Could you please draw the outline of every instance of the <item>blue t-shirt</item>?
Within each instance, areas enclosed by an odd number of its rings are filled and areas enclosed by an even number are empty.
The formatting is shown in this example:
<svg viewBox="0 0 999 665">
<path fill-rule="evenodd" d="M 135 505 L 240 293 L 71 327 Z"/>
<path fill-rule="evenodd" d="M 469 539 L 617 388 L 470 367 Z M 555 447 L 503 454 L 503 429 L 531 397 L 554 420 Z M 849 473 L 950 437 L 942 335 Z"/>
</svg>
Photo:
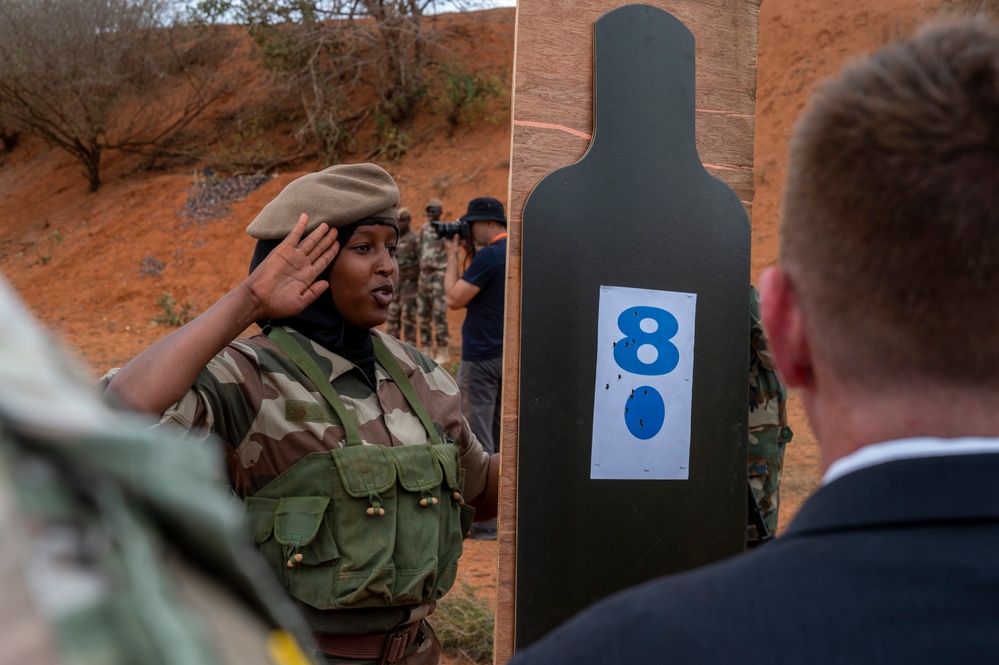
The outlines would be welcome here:
<svg viewBox="0 0 999 665">
<path fill-rule="evenodd" d="M 506 265 L 506 237 L 478 250 L 461 279 L 481 289 L 469 302 L 462 328 L 462 360 L 473 361 L 490 360 L 501 356 L 504 324 L 505 270 Z"/>
</svg>

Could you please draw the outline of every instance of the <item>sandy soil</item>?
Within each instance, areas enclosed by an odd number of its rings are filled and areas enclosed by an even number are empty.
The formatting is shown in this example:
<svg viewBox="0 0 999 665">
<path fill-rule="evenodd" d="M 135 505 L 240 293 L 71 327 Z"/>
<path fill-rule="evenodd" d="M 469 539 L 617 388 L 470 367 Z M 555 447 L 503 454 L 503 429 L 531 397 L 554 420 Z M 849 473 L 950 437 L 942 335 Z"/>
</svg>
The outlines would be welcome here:
<svg viewBox="0 0 999 665">
<path fill-rule="evenodd" d="M 142 171 L 137 160 L 109 154 L 104 167 L 105 184 L 97 194 L 88 193 L 80 168 L 67 156 L 26 136 L 12 153 L 0 156 L 0 271 L 21 294 L 35 314 L 76 352 L 94 377 L 122 363 L 172 329 L 152 322 L 164 310 L 157 300 L 170 293 L 178 310 L 187 303 L 195 314 L 208 306 L 244 276 L 253 242 L 242 233 L 247 223 L 286 183 L 320 165 L 305 162 L 275 176 L 221 219 L 197 221 L 179 215 L 192 187 L 197 166 L 165 171 Z M 835 72 L 848 58 L 871 50 L 896 35 L 908 32 L 925 16 L 935 13 L 946 0 L 866 0 L 849 4 L 816 0 L 763 0 L 761 11 L 755 159 L 757 189 L 753 227 L 753 277 L 776 261 L 778 214 L 787 135 L 817 81 Z M 488 194 L 505 201 L 509 166 L 510 112 L 499 111 L 499 122 L 461 126 L 449 137 L 442 116 L 423 112 L 412 129 L 414 146 L 401 160 L 382 163 L 398 179 L 404 204 L 414 209 L 415 223 L 428 197 L 440 197 L 445 204 L 444 220 L 458 217 L 471 197 Z M 780 521 L 784 526 L 819 483 L 818 451 L 797 398 L 791 399 L 790 420 L 796 436 L 787 449 Z M 514 11 L 506 8 L 464 17 L 473 23 L 467 32 L 475 35 L 475 67 L 505 74 L 509 84 L 513 55 Z M 495 598 L 495 543 L 470 541 L 460 576 L 488 598 Z M 451 316 L 453 358 L 458 359 L 460 311 Z M 367 155 L 357 154 L 345 161 L 362 161 Z"/>
</svg>

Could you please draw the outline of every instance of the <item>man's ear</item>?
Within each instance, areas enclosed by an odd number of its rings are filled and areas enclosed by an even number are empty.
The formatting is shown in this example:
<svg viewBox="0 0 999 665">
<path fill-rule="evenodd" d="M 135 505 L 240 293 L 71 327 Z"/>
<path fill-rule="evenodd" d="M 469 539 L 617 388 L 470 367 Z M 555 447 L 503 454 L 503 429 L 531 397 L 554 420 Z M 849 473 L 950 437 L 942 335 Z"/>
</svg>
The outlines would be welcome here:
<svg viewBox="0 0 999 665">
<path fill-rule="evenodd" d="M 767 335 L 769 346 L 781 376 L 787 386 L 791 388 L 809 388 L 814 381 L 813 361 L 808 337 L 797 296 L 789 276 L 779 268 L 773 267 L 766 270 L 761 276 L 759 289 L 760 293 L 763 324 Z"/>
</svg>

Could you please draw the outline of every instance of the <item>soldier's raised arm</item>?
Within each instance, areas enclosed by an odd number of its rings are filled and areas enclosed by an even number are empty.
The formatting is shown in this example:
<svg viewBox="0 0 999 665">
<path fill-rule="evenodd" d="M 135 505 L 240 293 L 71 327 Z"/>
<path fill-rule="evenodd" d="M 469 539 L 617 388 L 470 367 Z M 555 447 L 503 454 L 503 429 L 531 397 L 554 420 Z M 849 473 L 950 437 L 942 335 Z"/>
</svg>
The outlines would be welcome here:
<svg viewBox="0 0 999 665">
<path fill-rule="evenodd" d="M 303 239 L 302 235 L 308 223 L 308 215 L 302 214 L 292 232 L 250 275 L 194 320 L 156 342 L 122 367 L 112 378 L 106 391 L 109 398 L 137 411 L 158 414 L 183 396 L 209 361 L 255 321 L 294 315 L 300 312 L 328 288 L 328 281 L 316 279 L 332 261 L 338 250 L 337 231 L 322 223 Z"/>
</svg>

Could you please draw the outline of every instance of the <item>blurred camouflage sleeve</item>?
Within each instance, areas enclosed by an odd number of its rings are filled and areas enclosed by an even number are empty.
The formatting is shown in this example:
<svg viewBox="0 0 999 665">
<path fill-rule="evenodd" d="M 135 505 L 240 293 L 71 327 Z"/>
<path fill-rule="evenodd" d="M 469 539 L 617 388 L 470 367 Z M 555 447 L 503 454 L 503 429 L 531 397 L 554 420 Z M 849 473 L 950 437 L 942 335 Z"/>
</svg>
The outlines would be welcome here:
<svg viewBox="0 0 999 665">
<path fill-rule="evenodd" d="M 263 560 L 246 539 L 234 506 L 213 480 L 214 450 L 155 432 L 145 417 L 111 408 L 81 371 L 28 314 L 0 278 L 0 313 L 6 322 L 0 334 L 0 399 L 0 590 L 0 663 L 38 663 L 184 665 L 300 665 L 306 662 L 300 646 L 312 643 L 310 631 Z"/>
</svg>

